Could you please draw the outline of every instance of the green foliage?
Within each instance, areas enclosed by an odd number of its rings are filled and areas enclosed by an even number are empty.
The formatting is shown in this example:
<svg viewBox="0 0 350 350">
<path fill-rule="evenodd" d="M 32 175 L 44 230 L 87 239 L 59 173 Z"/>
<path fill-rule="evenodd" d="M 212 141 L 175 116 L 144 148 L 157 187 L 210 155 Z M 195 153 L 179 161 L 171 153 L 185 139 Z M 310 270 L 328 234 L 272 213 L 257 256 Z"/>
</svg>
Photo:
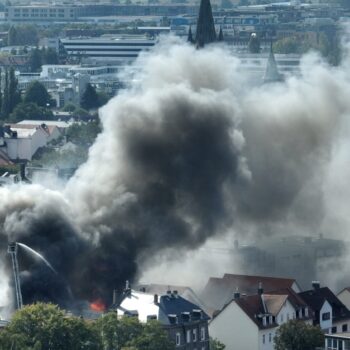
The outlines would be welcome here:
<svg viewBox="0 0 350 350">
<path fill-rule="evenodd" d="M 9 46 L 18 45 L 37 45 L 38 43 L 38 32 L 37 27 L 31 24 L 25 24 L 17 26 L 12 26 L 9 28 L 7 40 L 8 40 L 8 44 Z"/>
<path fill-rule="evenodd" d="M 86 109 L 87 110 L 94 109 L 99 107 L 99 98 L 97 93 L 95 89 L 91 84 L 87 84 L 86 88 L 81 98 L 80 104 L 82 108 Z"/>
<path fill-rule="evenodd" d="M 6 119 L 13 110 L 18 103 L 20 103 L 21 99 L 20 94 L 18 90 L 18 82 L 15 76 L 15 72 L 13 68 L 5 71 L 5 85 L 3 91 L 3 96 L 1 96 L 1 112 L 3 119 Z"/>
<path fill-rule="evenodd" d="M 42 62 L 45 64 L 58 64 L 59 62 L 58 56 L 56 51 L 54 49 L 50 48 L 44 49 L 46 48 L 42 49 Z"/>
<path fill-rule="evenodd" d="M 209 346 L 210 350 L 223 350 L 227 347 L 225 345 L 218 340 L 216 339 L 214 339 L 210 337 L 209 344 Z"/>
<path fill-rule="evenodd" d="M 9 172 L 11 174 L 15 174 L 19 172 L 19 166 L 14 164 L 15 165 L 4 165 L 0 166 L 0 175 L 6 172 Z"/>
<path fill-rule="evenodd" d="M 25 119 L 40 120 L 50 120 L 54 119 L 54 115 L 53 115 L 52 111 L 44 107 L 40 107 L 38 106 L 34 103 L 28 103 L 22 102 L 17 105 L 11 114 L 10 113 L 9 120 L 12 122 L 17 122 Z"/>
<path fill-rule="evenodd" d="M 109 313 L 100 318 L 96 323 L 96 328 L 101 338 L 101 342 L 104 349 L 120 350 L 126 346 L 130 341 L 136 337 L 140 336 L 142 332 L 142 326 L 136 317 L 126 317 L 119 319 L 116 313 Z"/>
<path fill-rule="evenodd" d="M 67 112 L 73 112 L 78 108 L 75 104 L 71 103 L 67 103 L 62 109 L 62 111 Z"/>
<path fill-rule="evenodd" d="M 97 93 L 98 97 L 98 106 L 100 107 L 104 105 L 108 102 L 110 98 L 105 92 L 101 91 Z"/>
<path fill-rule="evenodd" d="M 322 347 L 324 344 L 324 334 L 319 326 L 315 326 L 309 325 L 302 321 L 298 320 L 291 320 L 279 327 L 276 333 L 274 340 L 276 350 L 313 350 L 317 347 Z"/>
<path fill-rule="evenodd" d="M 41 52 L 37 47 L 30 52 L 29 61 L 31 72 L 36 72 L 40 71 L 42 64 L 42 54 Z"/>
<path fill-rule="evenodd" d="M 89 123 L 76 124 L 78 123 L 71 125 L 68 129 L 67 127 L 66 133 L 67 141 L 70 141 L 76 144 L 86 146 L 90 146 L 95 140 L 97 136 L 101 131 L 100 125 L 99 125 L 98 121 L 87 122 Z"/>
<path fill-rule="evenodd" d="M 33 81 L 28 87 L 25 93 L 24 100 L 25 103 L 34 103 L 41 107 L 45 107 L 49 105 L 50 103 L 50 96 L 46 89 L 44 85 L 38 81 Z"/>
<path fill-rule="evenodd" d="M 133 347 L 138 350 L 175 350 L 175 345 L 170 341 L 166 332 L 158 321 L 148 321 L 143 327 L 142 333 L 131 340 L 128 344 L 132 349 Z"/>
<path fill-rule="evenodd" d="M 13 46 L 17 44 L 17 31 L 14 26 L 11 26 L 8 32 L 8 36 L 7 41 L 8 46 Z"/>
<path fill-rule="evenodd" d="M 306 53 L 311 50 L 318 51 L 323 57 L 327 59 L 330 64 L 334 65 L 338 65 L 340 61 L 340 39 L 336 36 L 331 39 L 327 37 L 324 33 L 319 33 L 316 41 L 307 37 L 305 38 L 301 38 L 294 36 L 284 38 L 279 40 L 274 43 L 273 48 L 275 53 L 288 54 L 302 54 Z"/>
<path fill-rule="evenodd" d="M 65 349 L 76 350 L 80 349 L 95 350 L 99 350 L 99 340 L 97 332 L 83 320 L 75 317 L 67 317 L 57 306 L 50 304 L 39 303 L 27 306 L 16 312 L 7 329 L 8 334 L 8 338 L 15 337 L 21 344 L 22 348 L 36 349 L 37 350 L 41 349 L 60 350 Z"/>
<path fill-rule="evenodd" d="M 260 40 L 256 33 L 253 33 L 250 38 L 248 45 L 248 49 L 250 53 L 255 53 L 255 54 L 260 52 L 261 48 L 260 47 Z"/>
</svg>

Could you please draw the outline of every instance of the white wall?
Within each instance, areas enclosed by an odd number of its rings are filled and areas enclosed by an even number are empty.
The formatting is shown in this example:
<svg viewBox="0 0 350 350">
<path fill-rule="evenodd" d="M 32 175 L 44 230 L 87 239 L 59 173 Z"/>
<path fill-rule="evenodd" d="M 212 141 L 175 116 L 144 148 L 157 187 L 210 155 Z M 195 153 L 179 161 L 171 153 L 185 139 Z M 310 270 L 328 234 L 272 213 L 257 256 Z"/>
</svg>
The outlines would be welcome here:
<svg viewBox="0 0 350 350">
<path fill-rule="evenodd" d="M 321 329 L 324 330 L 326 330 L 330 332 L 330 330 L 332 327 L 332 308 L 328 301 L 325 301 L 320 311 L 319 320 Z M 322 314 L 329 312 L 330 314 L 330 319 L 328 320 L 323 321 L 322 318 Z"/>
<path fill-rule="evenodd" d="M 292 304 L 287 300 L 286 301 L 277 315 L 276 320 L 279 326 L 280 325 L 285 323 L 289 320 L 295 319 L 296 317 L 296 312 Z"/>
<path fill-rule="evenodd" d="M 259 350 L 273 350 L 274 348 L 274 339 L 275 333 L 278 328 L 276 327 L 274 328 L 262 330 L 259 331 Z M 263 342 L 263 338 L 265 335 L 265 342 Z"/>
<path fill-rule="evenodd" d="M 225 309 L 210 322 L 209 327 L 209 332 L 210 336 L 217 339 L 226 345 L 226 350 L 259 350 L 259 332 L 258 327 L 233 300 Z"/>
<path fill-rule="evenodd" d="M 349 291 L 345 289 L 337 295 L 338 299 L 350 310 L 350 293 Z"/>
<path fill-rule="evenodd" d="M 42 130 L 38 128 L 33 135 L 25 138 L 6 138 L 7 149 L 7 153 L 10 159 L 22 159 L 31 160 L 36 151 L 41 147 L 45 146 L 47 143 L 47 134 Z"/>
</svg>

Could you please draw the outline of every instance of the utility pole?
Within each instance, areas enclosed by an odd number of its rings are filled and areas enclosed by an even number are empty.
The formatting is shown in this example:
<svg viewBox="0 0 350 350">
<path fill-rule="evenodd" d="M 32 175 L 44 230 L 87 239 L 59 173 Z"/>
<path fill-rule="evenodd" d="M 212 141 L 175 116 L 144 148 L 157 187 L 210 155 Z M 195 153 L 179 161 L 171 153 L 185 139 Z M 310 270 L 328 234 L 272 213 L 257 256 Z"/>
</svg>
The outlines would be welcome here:
<svg viewBox="0 0 350 350">
<path fill-rule="evenodd" d="M 19 274 L 19 270 L 17 256 L 18 246 L 16 242 L 10 242 L 8 245 L 8 253 L 11 255 L 12 263 L 14 277 L 15 287 L 17 305 L 17 309 L 21 309 L 23 305 L 21 289 L 20 282 Z"/>
</svg>

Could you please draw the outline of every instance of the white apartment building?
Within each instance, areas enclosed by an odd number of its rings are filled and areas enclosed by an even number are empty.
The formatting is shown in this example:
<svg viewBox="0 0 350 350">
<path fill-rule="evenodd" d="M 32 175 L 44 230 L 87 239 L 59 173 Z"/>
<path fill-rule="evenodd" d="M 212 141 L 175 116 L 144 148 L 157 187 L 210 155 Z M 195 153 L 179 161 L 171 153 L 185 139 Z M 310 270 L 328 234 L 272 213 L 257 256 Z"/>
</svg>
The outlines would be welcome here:
<svg viewBox="0 0 350 350">
<path fill-rule="evenodd" d="M 235 292 L 234 298 L 213 318 L 209 325 L 209 331 L 210 335 L 225 344 L 227 350 L 274 350 L 274 337 L 279 326 L 290 320 L 295 319 L 303 320 L 308 323 L 312 323 L 312 312 L 306 304 L 298 296 L 292 289 L 287 289 L 267 294 L 264 293 L 261 287 L 258 294 L 244 297 Z"/>
</svg>

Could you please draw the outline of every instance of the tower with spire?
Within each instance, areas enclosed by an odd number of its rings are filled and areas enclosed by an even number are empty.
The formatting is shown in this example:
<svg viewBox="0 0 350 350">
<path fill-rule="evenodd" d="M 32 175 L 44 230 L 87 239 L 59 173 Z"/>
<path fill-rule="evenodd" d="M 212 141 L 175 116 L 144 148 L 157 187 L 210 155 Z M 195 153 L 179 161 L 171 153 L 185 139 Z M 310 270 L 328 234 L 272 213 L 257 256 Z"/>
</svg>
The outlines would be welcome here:
<svg viewBox="0 0 350 350">
<path fill-rule="evenodd" d="M 206 46 L 204 45 L 217 41 L 216 34 L 210 1 L 211 0 L 201 0 L 198 17 L 197 24 L 195 42 L 196 46 L 200 48 Z"/>
<path fill-rule="evenodd" d="M 270 50 L 270 51 L 267 63 L 265 74 L 263 79 L 264 83 L 268 83 L 279 82 L 283 80 L 283 76 L 279 73 L 278 69 L 274 55 L 272 46 L 272 42 L 271 41 Z"/>
</svg>

